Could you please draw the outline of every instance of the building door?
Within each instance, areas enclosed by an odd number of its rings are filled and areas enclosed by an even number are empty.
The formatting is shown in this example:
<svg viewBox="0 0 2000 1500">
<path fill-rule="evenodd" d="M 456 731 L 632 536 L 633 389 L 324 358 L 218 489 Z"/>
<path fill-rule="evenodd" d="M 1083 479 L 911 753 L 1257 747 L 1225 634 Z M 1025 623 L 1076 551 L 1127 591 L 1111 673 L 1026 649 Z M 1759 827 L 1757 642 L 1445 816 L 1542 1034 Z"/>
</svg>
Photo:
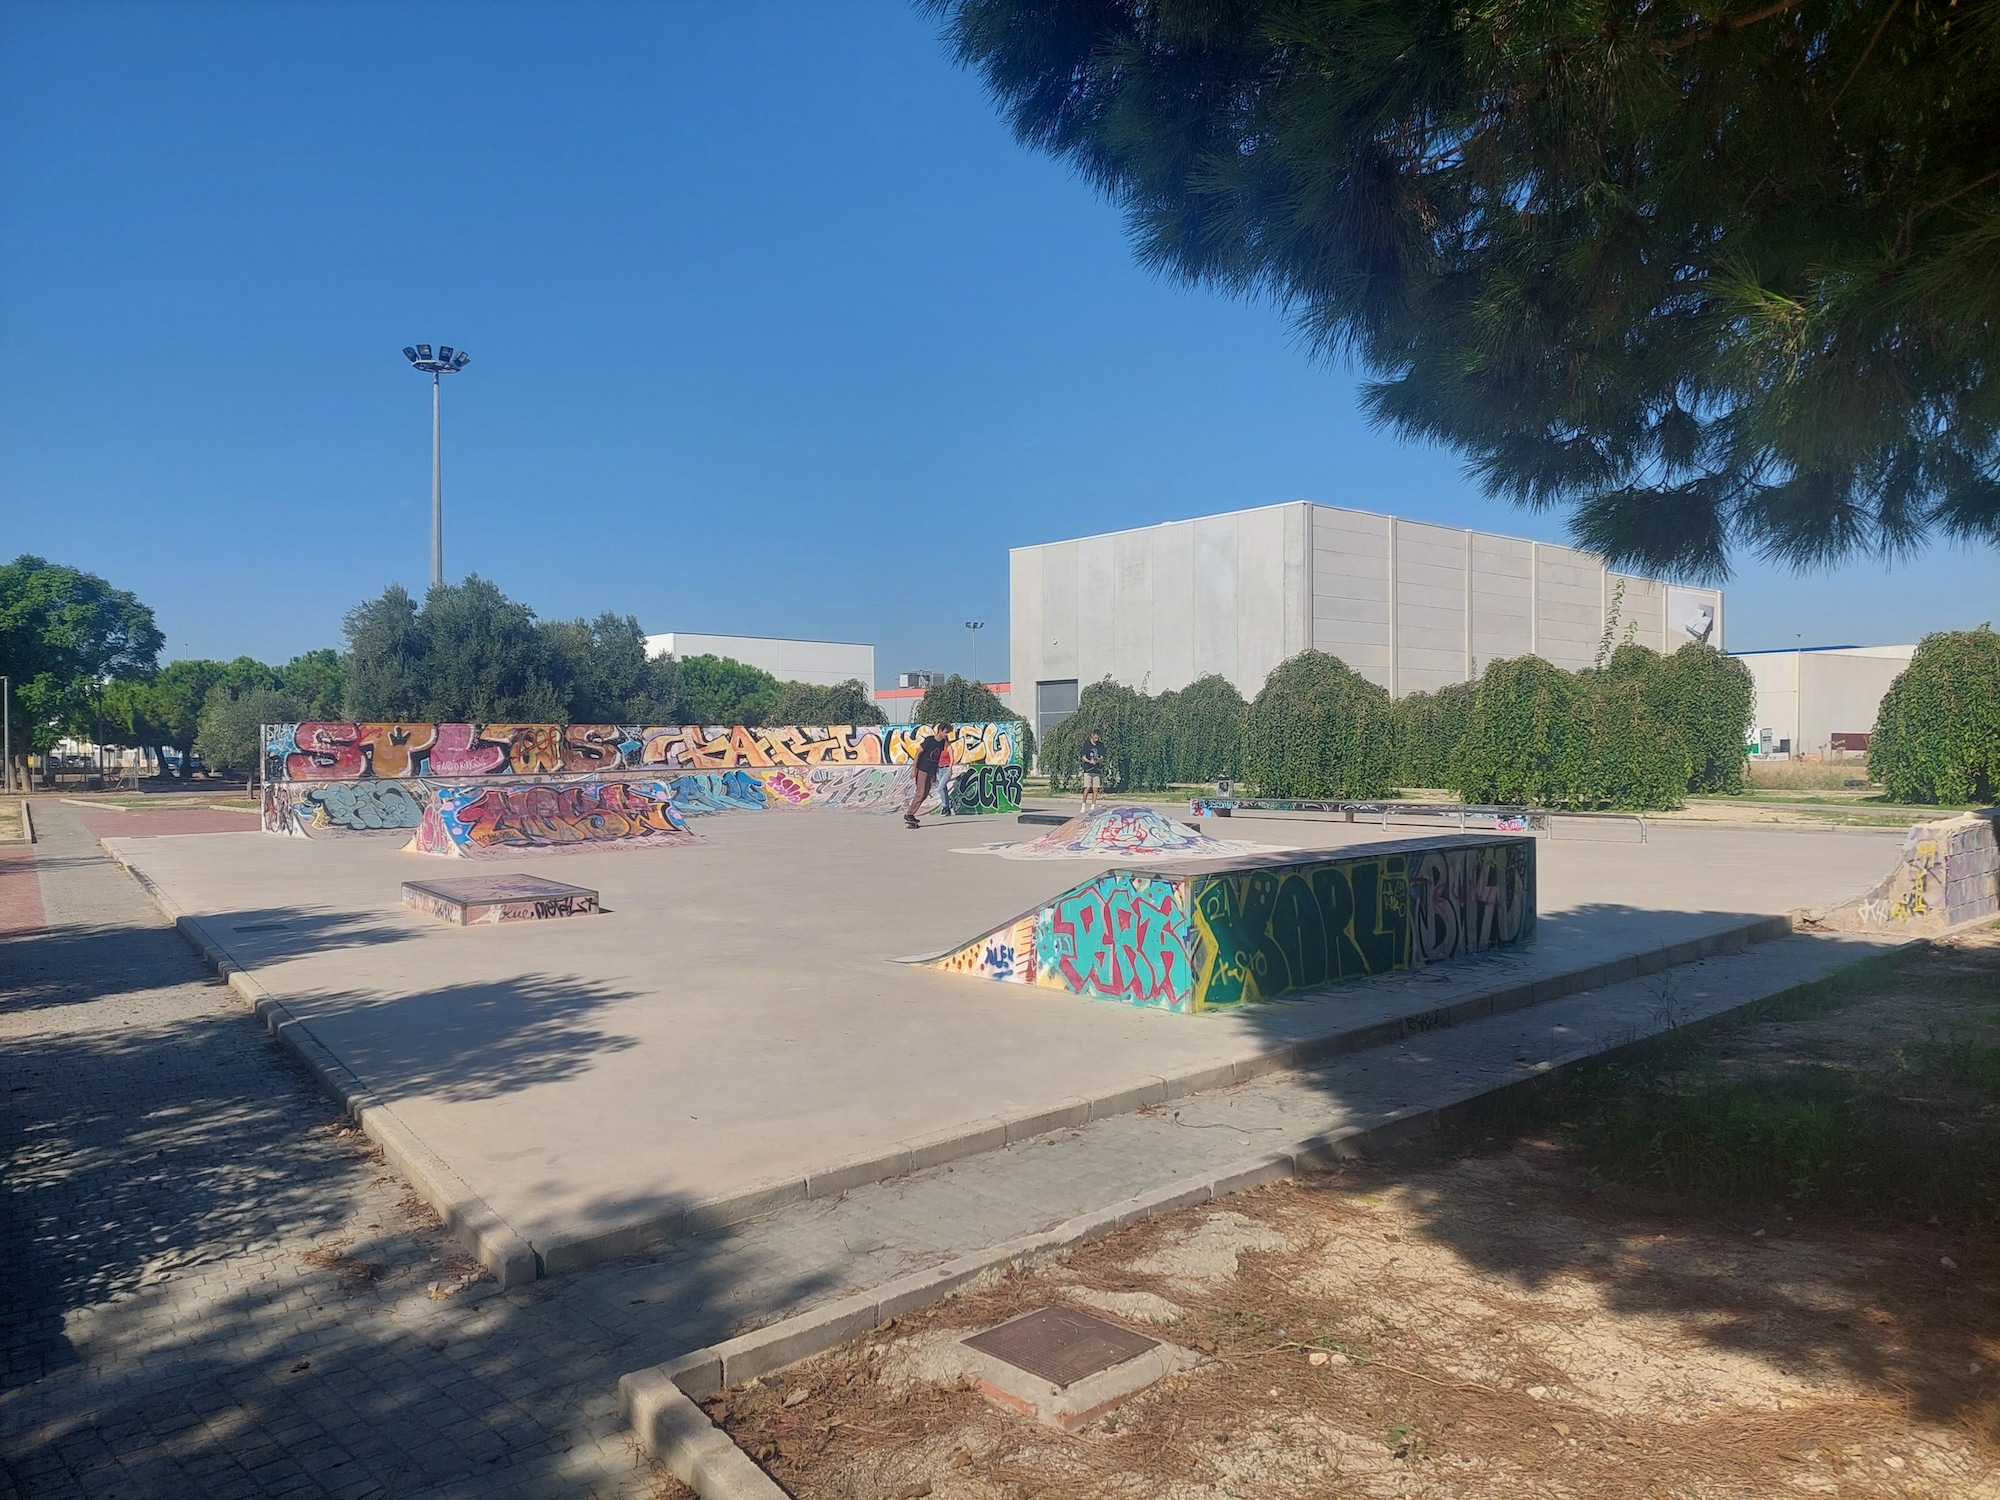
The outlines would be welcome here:
<svg viewBox="0 0 2000 1500">
<path fill-rule="evenodd" d="M 1037 682 L 1035 698 L 1035 728 L 1037 740 L 1043 739 L 1050 730 L 1076 711 L 1078 705 L 1079 687 L 1078 679 Z"/>
</svg>

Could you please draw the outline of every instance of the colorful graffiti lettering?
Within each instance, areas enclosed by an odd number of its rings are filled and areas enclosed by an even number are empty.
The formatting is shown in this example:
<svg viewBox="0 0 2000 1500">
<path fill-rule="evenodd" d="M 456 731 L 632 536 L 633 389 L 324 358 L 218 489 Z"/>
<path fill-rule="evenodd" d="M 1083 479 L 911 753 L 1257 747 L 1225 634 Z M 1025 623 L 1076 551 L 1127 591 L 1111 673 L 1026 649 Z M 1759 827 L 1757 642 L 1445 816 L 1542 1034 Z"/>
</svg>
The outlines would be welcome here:
<svg viewBox="0 0 2000 1500">
<path fill-rule="evenodd" d="M 265 727 L 268 780 L 349 780 L 373 778 L 572 775 L 591 776 L 618 771 L 710 771 L 904 766 L 914 762 L 925 731 L 911 726 L 652 726 L 524 724 L 381 724 L 330 721 Z M 1013 722 L 956 725 L 953 762 L 957 767 L 1022 765 L 1022 745 Z"/>
<path fill-rule="evenodd" d="M 312 830 L 334 829 L 358 832 L 414 829 L 421 822 L 428 798 L 422 783 L 365 782 L 329 783 L 314 786 L 305 795 L 298 811 Z"/>
<path fill-rule="evenodd" d="M 431 774 L 450 777 L 491 775 L 505 772 L 510 764 L 506 744 L 485 740 L 475 725 L 463 723 L 440 724 L 429 760 Z"/>
<path fill-rule="evenodd" d="M 703 773 L 680 776 L 667 783 L 677 809 L 685 816 L 707 815 L 733 810 L 762 810 L 766 804 L 763 780 L 741 770 L 717 773 Z"/>
<path fill-rule="evenodd" d="M 1521 941 L 1523 924 L 1533 920 L 1530 897 L 1532 844 L 1432 850 L 1416 858 L 1410 878 L 1410 914 L 1416 956 L 1426 964 Z"/>
<path fill-rule="evenodd" d="M 1225 1007 L 1413 967 L 1528 940 L 1535 932 L 1535 870 L 1533 841 L 1524 838 L 1430 847 L 1411 845 L 1329 857 L 1259 855 L 1231 859 L 1232 868 L 1178 874 L 1120 870 L 1106 872 L 933 963 L 946 971 L 1026 983 L 1181 1011 Z"/>
<path fill-rule="evenodd" d="M 1185 1009 L 1191 994 L 1193 931 L 1177 899 L 1176 881 L 1116 870 L 1063 895 L 1036 917 L 1034 962 L 1038 972 L 1048 971 L 1060 986 L 1078 994 L 1171 1009 Z"/>
<path fill-rule="evenodd" d="M 1341 980 L 1407 969 L 1411 961 L 1406 855 L 1391 854 L 1334 863 L 1303 864 L 1193 877 L 1191 895 L 1200 948 L 1207 962 L 1198 982 L 1203 1008 L 1244 1003 Z"/>
<path fill-rule="evenodd" d="M 691 838 L 668 785 L 660 782 L 533 784 L 523 787 L 438 785 L 411 847 L 421 852 L 478 856 L 485 853 L 593 845 L 680 842 Z"/>
<path fill-rule="evenodd" d="M 1035 939 L 1035 914 L 1030 913 L 976 943 L 947 956 L 938 965 L 947 971 L 1002 982 L 1033 984 L 1037 982 Z"/>
<path fill-rule="evenodd" d="M 1019 766 L 1002 764 L 953 767 L 950 791 L 952 811 L 957 814 L 976 814 L 1020 811 L 1025 768 Z"/>
</svg>

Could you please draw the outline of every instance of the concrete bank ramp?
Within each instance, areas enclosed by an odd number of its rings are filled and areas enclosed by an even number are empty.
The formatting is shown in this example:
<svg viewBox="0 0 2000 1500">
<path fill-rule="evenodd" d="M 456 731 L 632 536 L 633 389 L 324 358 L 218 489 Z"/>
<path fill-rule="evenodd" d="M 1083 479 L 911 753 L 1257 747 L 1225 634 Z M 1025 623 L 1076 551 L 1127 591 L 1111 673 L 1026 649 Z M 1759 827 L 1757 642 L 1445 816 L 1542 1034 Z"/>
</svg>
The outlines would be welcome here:
<svg viewBox="0 0 2000 1500">
<path fill-rule="evenodd" d="M 1103 871 L 958 947 L 906 960 L 954 973 L 1182 1012 L 1215 1010 L 1531 941 L 1536 926 L 1535 843 L 1528 837 L 1452 835 L 1332 851 L 1250 854 Z"/>
<path fill-rule="evenodd" d="M 1874 888 L 1852 901 L 1828 909 L 1796 913 L 1797 924 L 1806 929 L 1894 934 L 1910 937 L 1933 936 L 1970 923 L 2000 919 L 2000 809 L 1990 809 L 1911 827 L 1894 867 Z"/>
</svg>

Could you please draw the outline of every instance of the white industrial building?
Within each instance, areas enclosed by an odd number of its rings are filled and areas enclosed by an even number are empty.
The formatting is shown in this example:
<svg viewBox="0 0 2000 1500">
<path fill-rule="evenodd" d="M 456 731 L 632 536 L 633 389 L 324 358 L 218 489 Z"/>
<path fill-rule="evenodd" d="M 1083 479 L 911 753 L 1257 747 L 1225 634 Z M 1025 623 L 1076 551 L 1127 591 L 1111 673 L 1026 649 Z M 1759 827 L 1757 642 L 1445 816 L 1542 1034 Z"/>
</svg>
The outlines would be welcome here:
<svg viewBox="0 0 2000 1500">
<path fill-rule="evenodd" d="M 832 642 L 682 632 L 649 635 L 645 639 L 648 656 L 672 656 L 679 658 L 702 655 L 723 656 L 768 672 L 780 680 L 832 686 L 854 678 L 872 692 L 875 685 L 874 647 L 869 644 Z"/>
<path fill-rule="evenodd" d="M 1217 672 L 1250 698 L 1279 663 L 1309 647 L 1330 653 L 1398 696 L 1469 680 L 1494 658 L 1534 654 L 1567 669 L 1591 665 L 1615 607 L 1618 636 L 1667 652 L 1692 639 L 1723 646 L 1722 592 L 1609 572 L 1600 558 L 1565 547 L 1299 501 L 1010 551 L 1012 702 L 1042 732 L 1074 709 L 1080 687 L 1105 677 L 1158 694 Z"/>
<path fill-rule="evenodd" d="M 1871 647 L 1839 646 L 1733 653 L 1749 668 L 1756 683 L 1756 704 L 1751 730 L 1752 756 L 1782 758 L 1855 755 L 1865 751 L 1883 698 L 1896 677 L 1907 668 L 1917 648 L 1912 644 Z"/>
</svg>

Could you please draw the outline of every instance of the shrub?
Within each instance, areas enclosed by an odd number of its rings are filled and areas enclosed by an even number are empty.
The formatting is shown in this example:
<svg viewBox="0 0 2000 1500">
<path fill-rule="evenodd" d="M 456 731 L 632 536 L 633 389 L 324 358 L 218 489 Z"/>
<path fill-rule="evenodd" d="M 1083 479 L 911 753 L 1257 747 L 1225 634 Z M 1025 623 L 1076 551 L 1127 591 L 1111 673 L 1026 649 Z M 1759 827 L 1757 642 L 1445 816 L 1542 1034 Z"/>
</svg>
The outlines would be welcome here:
<svg viewBox="0 0 2000 1500">
<path fill-rule="evenodd" d="M 1654 658 L 1648 674 L 1647 705 L 1654 719 L 1676 727 L 1689 753 L 1691 765 L 1686 791 L 1733 794 L 1742 791 L 1746 764 L 1746 743 L 1755 709 L 1755 681 L 1745 663 L 1704 644 L 1689 642 L 1670 655 Z"/>
<path fill-rule="evenodd" d="M 1281 664 L 1267 680 L 1246 714 L 1243 776 L 1262 796 L 1373 799 L 1391 791 L 1391 702 L 1387 691 L 1363 678 L 1336 657 L 1310 649 Z"/>
<path fill-rule="evenodd" d="M 1452 786 L 1452 762 L 1469 723 L 1478 690 L 1477 681 L 1450 685 L 1432 693 L 1414 692 L 1397 701 L 1392 714 L 1393 772 L 1395 781 L 1402 787 L 1443 788 Z"/>
<path fill-rule="evenodd" d="M 1984 624 L 1974 631 L 1934 633 L 1923 638 L 1908 668 L 1895 679 L 1881 703 L 1870 743 L 1868 763 L 1871 779 L 1881 782 L 1894 800 L 1924 803 L 1991 803 L 2000 791 L 2000 635 Z"/>
<path fill-rule="evenodd" d="M 1208 674 L 1180 690 L 1161 695 L 1159 701 L 1164 719 L 1167 781 L 1181 783 L 1211 783 L 1223 775 L 1241 775 L 1244 727 L 1248 706 L 1233 684 L 1218 674 Z"/>
<path fill-rule="evenodd" d="M 1580 764 L 1581 778 L 1570 800 L 1577 807 L 1661 810 L 1681 807 L 1689 782 L 1692 756 L 1674 724 L 1653 714 L 1647 696 L 1654 684 L 1651 668 L 1639 675 L 1585 674 L 1577 705 L 1582 711 L 1582 741 L 1585 751 Z"/>
<path fill-rule="evenodd" d="M 1493 659 L 1481 676 L 1472 713 L 1451 767 L 1453 788 L 1468 802 L 1567 806 L 1581 782 L 1584 748 L 1576 678 L 1536 656 Z"/>
<path fill-rule="evenodd" d="M 1081 780 L 1081 746 L 1093 730 L 1101 735 L 1105 744 L 1104 787 L 1106 791 L 1160 790 L 1171 781 L 1168 752 L 1169 734 L 1160 700 L 1106 678 L 1083 689 L 1077 709 L 1048 733 L 1041 750 L 1041 767 L 1050 779 L 1051 791 L 1073 790 Z"/>
<path fill-rule="evenodd" d="M 952 673 L 945 681 L 929 688 L 919 703 L 914 722 L 919 724 L 952 723 L 988 723 L 1012 720 L 1018 725 L 1022 743 L 1022 765 L 1034 764 L 1035 740 L 1032 728 L 1025 718 L 1008 707 L 985 685 Z"/>
</svg>

